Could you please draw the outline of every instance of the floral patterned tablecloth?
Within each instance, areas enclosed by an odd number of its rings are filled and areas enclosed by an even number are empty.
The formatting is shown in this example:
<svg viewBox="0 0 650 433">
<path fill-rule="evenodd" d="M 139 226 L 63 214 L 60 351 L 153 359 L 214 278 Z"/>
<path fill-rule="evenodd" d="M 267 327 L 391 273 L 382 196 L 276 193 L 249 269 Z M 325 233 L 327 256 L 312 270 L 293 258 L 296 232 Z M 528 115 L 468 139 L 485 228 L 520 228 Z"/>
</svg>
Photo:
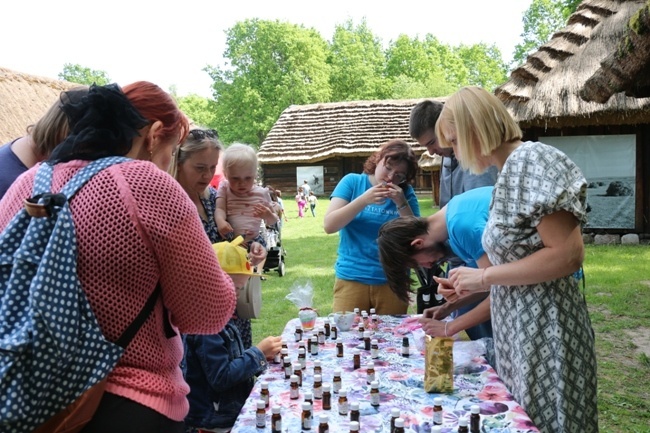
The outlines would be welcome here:
<svg viewBox="0 0 650 433">
<path fill-rule="evenodd" d="M 330 339 L 320 346 L 318 355 L 308 355 L 299 399 L 291 400 L 289 396 L 289 380 L 284 378 L 282 365 L 270 364 L 268 370 L 258 380 L 239 416 L 232 432 L 271 432 L 271 405 L 281 405 L 282 432 L 301 432 L 301 407 L 305 391 L 313 391 L 313 362 L 316 358 L 322 362 L 323 383 L 331 383 L 335 367 L 342 370 L 342 387 L 348 390 L 348 400 L 360 404 L 360 424 L 362 432 L 389 432 L 391 408 L 399 408 L 407 432 L 431 432 L 433 399 L 441 396 L 443 400 L 443 432 L 456 432 L 460 417 L 469 417 L 471 405 L 477 404 L 480 408 L 481 432 L 539 432 L 521 406 L 515 401 L 486 359 L 486 345 L 484 341 L 455 341 L 454 346 L 454 391 L 448 394 L 426 393 L 423 388 L 424 365 L 422 333 L 411 316 L 379 316 L 378 324 L 370 326 L 379 344 L 379 358 L 373 360 L 355 329 L 338 333 L 344 343 L 344 358 L 336 358 L 336 344 Z M 349 432 L 349 417 L 338 414 L 338 394 L 332 393 L 332 406 L 330 411 L 322 411 L 322 400 L 314 399 L 312 431 L 318 431 L 318 418 L 321 413 L 328 413 L 330 432 Z M 270 405 L 266 412 L 266 425 L 264 429 L 256 427 L 256 403 L 260 397 L 260 385 L 263 380 L 269 383 Z M 373 407 L 370 403 L 365 365 L 369 361 L 374 361 L 377 379 L 380 385 L 380 407 Z M 294 330 L 300 323 L 297 318 L 287 323 L 282 336 L 287 341 L 292 362 L 297 360 L 298 344 L 294 337 Z M 361 368 L 354 371 L 352 357 L 355 347 L 361 351 Z M 410 341 L 410 357 L 401 356 L 402 339 L 405 335 Z M 324 323 L 319 317 L 316 327 Z"/>
</svg>

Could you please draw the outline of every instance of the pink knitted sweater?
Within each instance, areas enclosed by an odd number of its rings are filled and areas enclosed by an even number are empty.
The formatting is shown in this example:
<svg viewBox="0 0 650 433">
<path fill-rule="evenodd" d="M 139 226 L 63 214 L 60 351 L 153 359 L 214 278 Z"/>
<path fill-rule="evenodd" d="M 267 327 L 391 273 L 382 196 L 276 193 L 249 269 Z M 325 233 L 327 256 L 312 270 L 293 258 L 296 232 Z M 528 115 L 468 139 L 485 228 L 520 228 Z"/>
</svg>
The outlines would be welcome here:
<svg viewBox="0 0 650 433">
<path fill-rule="evenodd" d="M 177 335 L 170 339 L 165 336 L 163 324 L 163 307 L 160 299 L 151 315 L 132 341 L 108 380 L 107 391 L 128 398 L 153 409 L 176 421 L 184 420 L 189 408 L 186 396 L 190 392 L 179 367 L 183 353 L 180 333 L 210 334 L 219 332 L 232 316 L 237 300 L 231 279 L 220 267 L 194 205 L 177 182 L 150 162 L 132 161 L 111 167 L 95 176 L 74 197 L 71 204 L 78 246 L 78 274 L 83 288 L 105 336 L 114 342 L 135 318 L 160 280 L 162 288 L 162 297 Z M 0 230 L 4 229 L 23 204 L 23 199 L 31 196 L 36 166 L 18 178 L 0 202 Z M 73 161 L 55 165 L 52 189 L 55 193 L 87 162 Z"/>
</svg>

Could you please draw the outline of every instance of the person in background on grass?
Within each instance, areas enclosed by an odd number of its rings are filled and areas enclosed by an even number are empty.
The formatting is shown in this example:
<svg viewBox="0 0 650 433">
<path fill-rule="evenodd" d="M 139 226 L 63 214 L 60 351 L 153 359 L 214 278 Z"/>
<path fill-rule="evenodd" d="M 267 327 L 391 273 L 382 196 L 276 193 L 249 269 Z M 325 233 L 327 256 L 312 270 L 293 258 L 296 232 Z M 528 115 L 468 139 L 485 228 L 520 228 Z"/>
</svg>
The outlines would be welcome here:
<svg viewBox="0 0 650 433">
<path fill-rule="evenodd" d="M 188 122 L 169 95 L 153 83 L 137 82 L 120 89 L 117 85 L 90 86 L 87 94 L 79 100 L 61 94 L 62 110 L 69 117 L 70 133 L 53 151 L 46 163 L 54 165 L 52 191 L 57 192 L 76 173 L 91 161 L 108 156 L 126 156 L 132 160 L 108 167 L 90 179 L 71 201 L 70 206 L 74 221 L 77 244 L 77 271 L 81 287 L 107 340 L 116 341 L 133 320 L 159 283 L 163 292 L 153 310 L 107 378 L 106 390 L 92 419 L 81 431 L 85 433 L 129 432 L 154 433 L 179 433 L 184 431 L 184 420 L 189 408 L 187 396 L 189 389 L 180 369 L 183 348 L 180 333 L 218 333 L 226 325 L 235 308 L 236 298 L 232 280 L 221 268 L 202 227 L 195 209 L 180 186 L 165 172 L 179 143 L 187 134 Z M 37 164 L 14 182 L 0 202 L 0 230 L 4 229 L 32 193 Z"/>
<path fill-rule="evenodd" d="M 377 314 L 403 314 L 407 312 L 408 302 L 397 297 L 391 290 L 379 260 L 379 253 L 376 240 L 381 225 L 402 215 L 420 215 L 418 201 L 410 182 L 414 179 L 417 169 L 417 159 L 410 145 L 400 140 L 391 140 L 383 144 L 366 160 L 362 174 L 346 174 L 337 185 L 330 197 L 330 203 L 324 218 L 324 231 L 329 234 L 339 232 L 338 258 L 335 267 L 335 279 L 333 299 L 333 311 L 352 311 L 356 307 L 368 311 L 372 308 L 376 309 Z"/>
<path fill-rule="evenodd" d="M 499 173 L 482 242 L 492 266 L 480 270 L 464 267 L 453 269 L 448 279 L 436 278 L 439 283 L 461 297 L 487 290 L 491 292 L 491 308 L 497 371 L 516 400 L 521 403 L 541 433 L 576 432 L 593 433 L 598 431 L 596 358 L 593 331 L 584 295 L 580 290 L 579 278 L 584 252 L 581 226 L 586 223 L 587 182 L 579 167 L 558 149 L 538 142 L 522 142 L 522 132 L 501 101 L 493 94 L 479 87 L 464 87 L 448 98 L 436 124 L 436 133 L 442 147 L 452 147 L 463 168 L 478 174 L 495 165 Z"/>
<path fill-rule="evenodd" d="M 304 214 L 304 209 L 306 205 L 306 198 L 304 194 L 303 187 L 301 186 L 302 187 L 298 187 L 297 193 L 295 197 L 296 202 L 298 206 L 298 216 L 299 218 L 303 218 Z"/>
<path fill-rule="evenodd" d="M 182 142 L 174 156 L 169 172 L 180 184 L 194 205 L 200 217 L 203 228 L 211 243 L 226 241 L 219 232 L 215 217 L 216 212 L 217 190 L 210 186 L 210 181 L 213 177 L 223 149 L 216 130 L 196 128 L 189 131 L 187 138 Z M 253 266 L 262 263 L 267 253 L 264 240 L 260 235 L 248 245 L 248 250 Z M 252 347 L 252 338 L 251 323 L 249 319 L 242 319 L 235 317 L 232 321 L 239 329 L 245 348 Z"/>
<path fill-rule="evenodd" d="M 17 177 L 39 162 L 49 157 L 53 149 L 66 138 L 69 133 L 68 118 L 62 110 L 62 103 L 59 97 L 34 125 L 27 126 L 27 134 L 0 147 L 0 200 Z M 65 92 L 67 98 L 74 99 L 79 99 L 87 94 L 88 86 L 80 86 Z"/>
<path fill-rule="evenodd" d="M 224 179 L 220 183 L 217 195 L 216 222 L 220 235 L 224 238 L 231 236 L 243 235 L 245 242 L 250 242 L 259 235 L 262 221 L 267 225 L 276 224 L 278 217 L 273 206 L 268 190 L 255 183 L 255 177 L 258 170 L 257 155 L 252 147 L 244 144 L 236 143 L 231 145 L 224 151 L 223 160 Z"/>
<path fill-rule="evenodd" d="M 460 194 L 451 199 L 446 206 L 427 218 L 402 217 L 389 221 L 381 227 L 377 241 L 382 264 L 390 286 L 399 298 L 407 300 L 410 293 L 411 280 L 408 275 L 409 269 L 419 267 L 430 268 L 450 255 L 449 250 L 469 267 L 484 268 L 490 265 L 489 261 L 481 243 L 482 236 L 488 216 L 493 187 L 481 187 Z M 489 308 L 489 292 L 481 292 L 454 302 L 450 302 L 424 310 L 420 320 L 426 333 L 438 337 L 448 337 L 465 330 L 471 340 L 493 337 Z M 450 315 L 455 318 L 452 322 L 441 321 Z"/>
<path fill-rule="evenodd" d="M 281 190 L 275 189 L 274 191 L 280 210 L 278 214 L 280 218 L 279 227 L 282 228 L 283 222 L 287 222 L 288 220 L 283 202 L 281 195 Z"/>
<path fill-rule="evenodd" d="M 309 204 L 312 217 L 315 217 L 315 210 L 317 203 L 317 198 L 311 190 L 307 199 Z"/>
<path fill-rule="evenodd" d="M 302 186 L 303 192 L 303 196 L 304 194 L 305 198 L 308 198 L 311 192 L 311 188 L 307 180 L 303 180 L 303 184 Z"/>
</svg>

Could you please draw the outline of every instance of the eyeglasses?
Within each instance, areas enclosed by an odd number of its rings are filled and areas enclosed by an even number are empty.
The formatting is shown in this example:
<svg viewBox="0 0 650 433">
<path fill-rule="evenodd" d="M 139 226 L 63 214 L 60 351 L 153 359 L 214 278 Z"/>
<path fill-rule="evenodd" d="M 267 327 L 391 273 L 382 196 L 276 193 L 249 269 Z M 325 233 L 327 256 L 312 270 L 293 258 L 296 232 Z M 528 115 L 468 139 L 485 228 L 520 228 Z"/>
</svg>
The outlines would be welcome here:
<svg viewBox="0 0 650 433">
<path fill-rule="evenodd" d="M 384 166 L 388 173 L 389 173 L 392 180 L 394 184 L 401 184 L 405 182 L 407 178 L 406 174 L 399 172 L 395 171 L 390 164 L 384 162 Z"/>
<path fill-rule="evenodd" d="M 206 138 L 217 139 L 219 138 L 218 132 L 214 129 L 193 129 L 189 131 L 189 135 L 193 135 L 191 136 L 196 140 L 202 140 Z"/>
</svg>

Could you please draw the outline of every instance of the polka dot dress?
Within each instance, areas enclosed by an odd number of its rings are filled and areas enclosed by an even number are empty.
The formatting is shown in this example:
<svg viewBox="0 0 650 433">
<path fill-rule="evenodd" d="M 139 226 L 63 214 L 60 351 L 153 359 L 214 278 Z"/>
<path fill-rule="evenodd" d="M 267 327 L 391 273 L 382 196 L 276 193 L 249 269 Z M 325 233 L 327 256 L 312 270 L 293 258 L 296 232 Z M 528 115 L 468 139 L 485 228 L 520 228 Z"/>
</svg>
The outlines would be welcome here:
<svg viewBox="0 0 650 433">
<path fill-rule="evenodd" d="M 77 256 L 75 232 L 68 201 L 53 209 L 51 218 L 31 218 L 24 209 L 18 213 L 0 236 L 0 315 L 3 319 L 0 323 L 0 432 L 30 432 L 69 404 L 108 374 L 122 355 L 124 349 L 105 340 L 78 281 L 76 264 Z M 130 160 L 122 157 L 111 157 L 94 161 L 81 170 L 60 192 L 69 199 L 95 174 L 108 166 Z M 34 185 L 33 196 L 49 192 L 54 167 L 41 163 Z"/>
</svg>

